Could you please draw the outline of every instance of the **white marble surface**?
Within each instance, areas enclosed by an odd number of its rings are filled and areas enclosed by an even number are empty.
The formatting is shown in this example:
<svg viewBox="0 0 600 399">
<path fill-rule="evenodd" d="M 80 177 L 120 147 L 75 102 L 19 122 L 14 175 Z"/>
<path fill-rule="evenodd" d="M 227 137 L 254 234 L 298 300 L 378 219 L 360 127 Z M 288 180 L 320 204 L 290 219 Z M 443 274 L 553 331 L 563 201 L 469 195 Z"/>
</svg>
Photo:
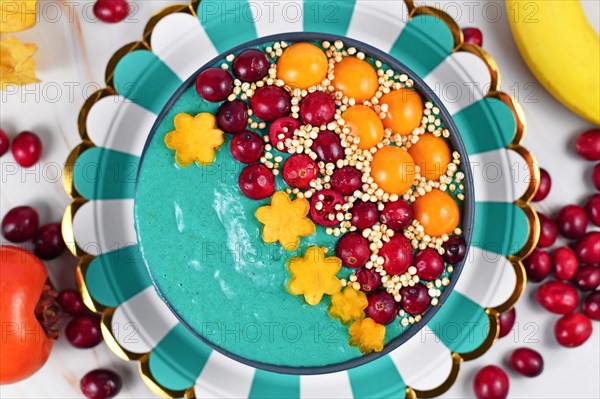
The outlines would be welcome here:
<svg viewBox="0 0 600 399">
<path fill-rule="evenodd" d="M 124 44 L 140 38 L 146 21 L 156 11 L 167 5 L 179 2 L 139 0 L 133 3 L 135 12 L 123 23 L 112 25 L 102 24 L 93 20 L 90 1 L 45 1 L 41 3 L 41 21 L 32 29 L 17 35 L 21 40 L 37 42 L 39 50 L 36 56 L 41 84 L 1 94 L 0 126 L 12 137 L 22 130 L 33 130 L 41 136 L 45 146 L 43 159 L 36 167 L 25 170 L 16 167 L 10 154 L 3 156 L 0 162 L 1 191 L 0 212 L 2 216 L 13 206 L 27 204 L 35 206 L 40 211 L 41 223 L 59 221 L 69 200 L 63 189 L 60 179 L 63 163 L 70 150 L 80 142 L 76 124 L 79 107 L 90 93 L 102 86 L 105 65 L 112 53 Z M 589 123 L 570 112 L 551 97 L 535 80 L 524 64 L 511 37 L 503 1 L 463 1 L 439 2 L 431 1 L 432 5 L 440 5 L 463 26 L 478 26 L 484 33 L 484 47 L 498 62 L 502 75 L 502 89 L 518 98 L 526 111 L 528 127 L 525 145 L 535 153 L 542 167 L 548 169 L 554 180 L 554 187 L 548 199 L 537 206 L 542 212 L 553 213 L 563 204 L 580 202 L 593 191 L 590 179 L 592 165 L 577 158 L 572 145 L 578 133 L 590 127 Z M 552 334 L 553 324 L 556 317 L 540 310 L 532 298 L 535 286 L 530 285 L 517 307 L 518 319 L 518 337 L 502 339 L 486 354 L 479 359 L 464 364 L 458 382 L 443 397 L 452 398 L 472 397 L 471 381 L 477 370 L 486 364 L 505 364 L 511 350 L 519 346 L 529 346 L 541 352 L 546 362 L 544 373 L 536 379 L 527 379 L 511 373 L 510 397 L 551 398 L 600 398 L 600 325 L 594 321 L 594 334 L 581 348 L 563 349 L 556 344 Z M 123 375 L 125 383 L 120 397 L 143 398 L 154 397 L 137 376 L 137 365 L 125 363 L 110 352 L 104 344 L 90 350 L 72 349 L 65 340 L 60 340 L 46 365 L 34 376 L 24 382 L 0 387 L 0 396 L 4 398 L 44 397 L 65 398 L 81 397 L 77 382 L 87 371 L 99 367 L 111 367 Z M 63 255 L 60 259 L 47 263 L 51 274 L 60 288 L 73 287 L 75 262 L 69 255 Z M 598 1 L 585 0 L 584 4 L 598 30 L 600 9 Z"/>
</svg>

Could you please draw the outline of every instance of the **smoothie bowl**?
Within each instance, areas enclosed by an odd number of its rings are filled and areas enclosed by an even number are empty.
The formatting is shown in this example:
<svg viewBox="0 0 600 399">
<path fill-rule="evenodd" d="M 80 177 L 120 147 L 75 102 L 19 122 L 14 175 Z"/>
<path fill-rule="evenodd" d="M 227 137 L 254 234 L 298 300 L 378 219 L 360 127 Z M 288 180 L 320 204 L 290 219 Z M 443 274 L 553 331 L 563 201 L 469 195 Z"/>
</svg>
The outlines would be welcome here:
<svg viewBox="0 0 600 399">
<path fill-rule="evenodd" d="M 459 276 L 468 249 L 473 222 L 474 195 L 466 151 L 449 114 L 425 83 L 402 63 L 366 44 L 329 34 L 293 33 L 262 38 L 232 49 L 199 69 L 172 97 L 159 116 L 146 143 L 138 173 L 135 200 L 135 224 L 142 255 L 158 293 L 181 322 L 208 345 L 238 361 L 270 371 L 295 374 L 329 373 L 362 365 L 398 347 L 421 329 L 442 305 Z"/>
</svg>

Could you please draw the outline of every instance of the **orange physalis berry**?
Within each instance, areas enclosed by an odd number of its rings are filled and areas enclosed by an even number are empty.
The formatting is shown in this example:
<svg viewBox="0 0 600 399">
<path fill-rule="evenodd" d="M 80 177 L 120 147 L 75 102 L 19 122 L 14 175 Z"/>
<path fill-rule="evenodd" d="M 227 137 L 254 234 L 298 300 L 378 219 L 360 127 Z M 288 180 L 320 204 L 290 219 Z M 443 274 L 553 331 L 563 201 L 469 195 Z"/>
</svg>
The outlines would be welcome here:
<svg viewBox="0 0 600 399">
<path fill-rule="evenodd" d="M 344 126 L 349 128 L 352 136 L 357 136 L 360 140 L 357 146 L 361 149 L 369 149 L 374 146 L 382 140 L 384 136 L 384 131 L 383 124 L 377 113 L 370 108 L 364 105 L 356 105 L 349 108 L 342 114 L 342 118 L 345 122 Z"/>
<path fill-rule="evenodd" d="M 306 89 L 319 83 L 326 77 L 328 69 L 328 61 L 326 55 L 321 49 L 314 45 L 309 43 L 297 43 L 287 47 L 277 61 L 277 78 L 282 80 L 289 86 L 295 88 Z"/>
<path fill-rule="evenodd" d="M 392 130 L 392 133 L 404 136 L 411 134 L 415 128 L 420 126 L 423 115 L 423 104 L 420 96 L 416 91 L 405 88 L 403 89 L 395 90 L 383 95 L 379 101 L 380 105 L 387 104 L 388 108 L 386 113 L 387 115 L 383 122 L 384 126 Z"/>
<path fill-rule="evenodd" d="M 416 165 L 420 167 L 420 174 L 427 179 L 435 181 L 439 179 L 441 175 L 445 174 L 447 169 L 448 164 L 452 161 L 451 150 L 444 138 L 435 136 L 431 133 L 427 133 L 419 136 L 419 141 L 411 146 L 408 150 Z"/>
<path fill-rule="evenodd" d="M 414 183 L 415 166 L 412 158 L 408 152 L 402 148 L 393 146 L 384 146 L 375 153 L 371 162 L 371 175 L 379 187 L 387 193 L 401 195 L 405 193 Z"/>
<path fill-rule="evenodd" d="M 445 234 L 451 234 L 460 222 L 460 213 L 459 208 L 455 200 L 447 193 L 438 189 L 432 189 L 432 191 L 422 196 L 417 198 L 413 205 L 415 218 L 423 227 L 426 234 L 435 237 L 440 237 Z"/>
<path fill-rule="evenodd" d="M 334 67 L 334 78 L 332 83 L 336 90 L 341 91 L 345 96 L 355 99 L 358 104 L 366 100 L 371 100 L 376 93 L 379 87 L 378 77 L 376 71 L 368 62 L 353 56 L 348 56 L 343 58 L 340 62 L 336 63 Z"/>
</svg>

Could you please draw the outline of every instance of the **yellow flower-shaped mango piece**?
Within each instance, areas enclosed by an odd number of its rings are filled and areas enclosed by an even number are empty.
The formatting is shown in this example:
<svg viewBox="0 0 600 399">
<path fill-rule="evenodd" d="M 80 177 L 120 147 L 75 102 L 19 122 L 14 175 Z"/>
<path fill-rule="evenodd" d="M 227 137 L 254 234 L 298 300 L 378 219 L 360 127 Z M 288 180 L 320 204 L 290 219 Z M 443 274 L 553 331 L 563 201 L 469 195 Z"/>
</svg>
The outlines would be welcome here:
<svg viewBox="0 0 600 399">
<path fill-rule="evenodd" d="M 373 351 L 378 352 L 382 351 L 384 344 L 384 339 L 386 330 L 385 326 L 377 323 L 372 318 L 365 318 L 354 322 L 349 329 L 350 338 L 348 343 L 353 346 L 357 346 L 363 354 L 367 354 Z"/>
<path fill-rule="evenodd" d="M 321 300 L 324 294 L 332 295 L 340 291 L 341 287 L 341 281 L 335 276 L 340 269 L 342 264 L 340 259 L 334 256 L 328 257 L 325 256 L 325 249 L 315 246 L 310 246 L 303 257 L 295 257 L 290 259 L 288 263 L 288 268 L 292 276 L 287 285 L 288 292 L 293 295 L 303 295 L 307 303 L 311 305 L 317 305 Z"/>
<path fill-rule="evenodd" d="M 1 33 L 22 31 L 35 25 L 37 13 L 37 0 L 0 0 L 0 31 Z"/>
<path fill-rule="evenodd" d="M 5 90 L 10 85 L 24 85 L 39 82 L 35 72 L 35 63 L 33 56 L 37 49 L 36 45 L 32 44 L 24 44 L 12 36 L 5 39 L 0 40 L 0 90 Z"/>
<path fill-rule="evenodd" d="M 331 296 L 331 305 L 329 309 L 329 314 L 331 317 L 338 318 L 343 324 L 347 324 L 355 320 L 363 319 L 365 315 L 364 310 L 368 305 L 368 302 L 366 294 L 360 290 L 356 290 L 349 286 L 347 286 L 341 291 L 336 293 Z"/>
<path fill-rule="evenodd" d="M 298 247 L 301 236 L 308 236 L 314 233 L 316 229 L 314 224 L 307 216 L 310 206 L 309 202 L 304 198 L 297 198 L 292 201 L 286 193 L 282 191 L 278 191 L 273 195 L 270 205 L 264 206 L 257 209 L 256 214 L 257 219 L 264 225 L 262 236 L 263 240 L 267 243 L 279 242 L 286 250 L 294 250 Z"/>
<path fill-rule="evenodd" d="M 214 160 L 215 156 L 215 152 L 224 141 L 223 131 L 216 128 L 216 117 L 210 113 L 200 113 L 195 116 L 185 113 L 180 113 L 174 117 L 175 130 L 169 133 L 165 136 L 164 141 L 167 147 L 176 151 L 175 158 L 176 162 L 179 166 L 186 167 L 195 162 L 201 165 L 210 165 Z"/>
</svg>

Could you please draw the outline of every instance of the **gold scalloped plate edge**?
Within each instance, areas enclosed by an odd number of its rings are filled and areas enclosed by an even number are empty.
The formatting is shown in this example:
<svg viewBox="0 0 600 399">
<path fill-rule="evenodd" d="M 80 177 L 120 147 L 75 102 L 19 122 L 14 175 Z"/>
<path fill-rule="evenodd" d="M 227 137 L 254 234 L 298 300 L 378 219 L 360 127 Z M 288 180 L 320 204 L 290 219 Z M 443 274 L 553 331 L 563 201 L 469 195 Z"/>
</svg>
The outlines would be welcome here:
<svg viewBox="0 0 600 399">
<path fill-rule="evenodd" d="M 172 390 L 164 387 L 157 383 L 150 369 L 149 359 L 150 353 L 147 353 L 140 358 L 138 363 L 139 365 L 139 372 L 145 384 L 154 392 L 164 397 L 171 398 L 179 398 L 194 399 L 196 398 L 195 391 L 195 385 L 183 390 Z"/>
<path fill-rule="evenodd" d="M 526 123 L 522 108 L 511 95 L 499 91 L 500 75 L 497 63 L 485 50 L 478 46 L 465 43 L 462 31 L 452 17 L 443 11 L 429 6 L 415 6 L 414 0 L 404 0 L 409 14 L 408 20 L 419 15 L 432 15 L 442 20 L 450 28 L 454 42 L 453 52 L 462 51 L 470 52 L 480 58 L 487 68 L 490 75 L 490 88 L 485 97 L 495 97 L 507 104 L 515 117 L 516 125 L 514 138 L 507 147 L 521 155 L 527 163 L 531 178 L 526 192 L 514 203 L 524 211 L 528 219 L 530 228 L 527 241 L 518 253 L 508 256 L 516 274 L 516 283 L 512 294 L 504 303 L 492 308 L 485 308 L 490 323 L 490 327 L 487 337 L 479 347 L 467 353 L 452 352 L 452 365 L 450 373 L 444 382 L 437 387 L 426 390 L 420 390 L 410 387 L 406 388 L 406 398 L 432 398 L 445 393 L 455 382 L 460 371 L 460 363 L 478 358 L 490 349 L 497 339 L 499 331 L 499 314 L 513 307 L 523 293 L 526 282 L 526 276 L 522 261 L 535 247 L 539 238 L 539 218 L 530 203 L 539 186 L 539 167 L 532 153 L 521 145 L 525 133 Z M 86 123 L 89 112 L 95 103 L 110 95 L 118 95 L 114 87 L 114 72 L 118 62 L 126 55 L 141 48 L 151 51 L 150 41 L 155 27 L 163 18 L 176 13 L 183 13 L 194 15 L 200 0 L 193 0 L 189 5 L 171 5 L 153 15 L 145 26 L 142 40 L 124 45 L 114 53 L 107 64 L 105 75 L 106 87 L 91 95 L 81 108 L 78 119 L 78 127 L 82 142 L 68 155 L 63 176 L 65 191 L 74 200 L 66 209 L 62 221 L 63 237 L 73 255 L 79 258 L 76 275 L 78 285 L 86 306 L 102 316 L 102 333 L 107 346 L 119 357 L 127 361 L 138 361 L 140 375 L 147 386 L 156 394 L 165 397 L 195 399 L 194 386 L 181 390 L 172 390 L 161 385 L 152 374 L 149 364 L 150 353 L 134 353 L 122 347 L 114 336 L 110 324 L 116 308 L 105 306 L 95 301 L 88 291 L 85 281 L 85 276 L 90 263 L 95 257 L 87 253 L 76 244 L 73 227 L 73 220 L 77 210 L 88 201 L 80 195 L 73 182 L 73 166 L 81 154 L 95 145 L 89 137 Z"/>
<path fill-rule="evenodd" d="M 161 385 L 152 374 L 149 367 L 150 352 L 144 353 L 134 353 L 121 346 L 113 334 L 111 326 L 114 313 L 117 308 L 105 306 L 95 300 L 89 292 L 85 279 L 87 271 L 91 262 L 95 257 L 81 248 L 76 242 L 73 221 L 77 212 L 88 200 L 77 191 L 73 179 L 74 166 L 78 158 L 86 151 L 96 146 L 88 135 L 87 124 L 87 118 L 91 109 L 97 102 L 106 97 L 118 95 L 114 87 L 114 72 L 119 61 L 128 54 L 136 50 L 145 49 L 151 51 L 149 41 L 154 28 L 160 20 L 174 13 L 185 13 L 194 14 L 192 8 L 193 4 L 198 4 L 198 0 L 186 5 L 175 5 L 166 7 L 151 17 L 145 27 L 142 40 L 124 45 L 115 52 L 108 61 L 105 71 L 105 77 L 106 87 L 92 94 L 84 103 L 78 115 L 78 130 L 82 142 L 71 151 L 66 160 L 63 175 L 63 183 L 66 193 L 71 197 L 72 201 L 66 208 L 62 220 L 62 235 L 70 251 L 79 261 L 76 270 L 76 281 L 84 302 L 89 309 L 96 313 L 101 315 L 101 329 L 104 340 L 111 351 L 120 358 L 127 361 L 139 361 L 139 374 L 146 385 L 157 395 L 169 398 L 175 398 L 184 397 L 188 399 L 195 399 L 194 385 L 184 390 L 173 390 Z"/>
<path fill-rule="evenodd" d="M 506 256 L 515 271 L 516 283 L 512 293 L 504 303 L 495 307 L 485 308 L 490 327 L 487 336 L 479 347 L 467 353 L 452 352 L 453 365 L 447 379 L 436 388 L 425 390 L 419 390 L 407 387 L 406 398 L 429 398 L 441 395 L 449 390 L 454 383 L 460 371 L 460 363 L 477 359 L 489 350 L 498 339 L 499 329 L 499 316 L 501 312 L 511 309 L 521 296 L 524 290 L 527 280 L 525 270 L 522 262 L 533 250 L 538 243 L 540 226 L 538 217 L 530 202 L 539 188 L 540 176 L 539 166 L 533 154 L 521 145 L 526 131 L 526 122 L 524 113 L 522 108 L 512 96 L 499 90 L 501 77 L 497 63 L 484 49 L 476 45 L 465 43 L 462 31 L 451 17 L 442 10 L 427 6 L 415 6 L 413 0 L 405 0 L 409 13 L 409 19 L 418 15 L 431 15 L 437 17 L 447 24 L 452 33 L 454 44 L 453 52 L 468 52 L 476 56 L 486 65 L 490 78 L 490 88 L 484 97 L 490 97 L 497 98 L 508 106 L 515 119 L 515 132 L 512 140 L 506 148 L 516 152 L 526 160 L 530 176 L 530 181 L 526 191 L 514 204 L 523 210 L 529 223 L 529 233 L 525 244 L 516 254 Z"/>
</svg>

